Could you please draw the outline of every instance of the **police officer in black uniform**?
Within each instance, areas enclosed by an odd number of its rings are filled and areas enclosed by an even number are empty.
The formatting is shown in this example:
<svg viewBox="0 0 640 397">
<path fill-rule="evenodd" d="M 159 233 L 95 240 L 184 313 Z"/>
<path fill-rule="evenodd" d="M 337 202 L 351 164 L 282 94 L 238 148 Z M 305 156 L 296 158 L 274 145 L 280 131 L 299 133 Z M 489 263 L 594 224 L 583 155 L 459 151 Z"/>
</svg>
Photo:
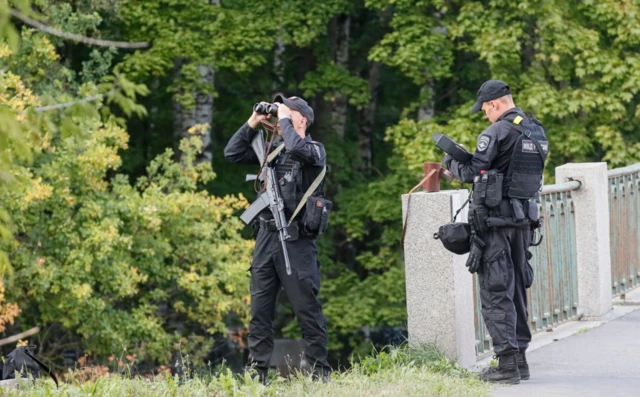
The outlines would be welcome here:
<svg viewBox="0 0 640 397">
<path fill-rule="evenodd" d="M 477 93 L 477 100 L 471 110 L 474 114 L 482 109 L 491 125 L 478 136 L 476 150 L 470 161 L 462 163 L 447 155 L 442 164 L 452 172 L 457 179 L 464 182 L 474 182 L 473 196 L 469 209 L 469 222 L 478 236 L 484 243 L 484 251 L 478 258 L 482 309 L 483 316 L 494 345 L 494 350 L 499 362 L 498 366 L 484 371 L 481 375 L 482 379 L 493 382 L 515 384 L 530 377 L 525 352 L 531 339 L 528 318 L 526 289 L 530 287 L 533 280 L 533 271 L 528 262 L 531 255 L 529 251 L 534 226 L 537 220 L 537 208 L 531 199 L 537 198 L 542 185 L 544 162 L 548 153 L 548 142 L 540 122 L 527 116 L 514 104 L 510 89 L 506 83 L 496 80 L 489 80 L 482 85 Z M 497 198 L 490 200 L 492 194 L 497 194 Z"/>
<path fill-rule="evenodd" d="M 277 300 L 281 287 L 283 287 L 301 327 L 305 346 L 305 358 L 313 369 L 315 378 L 326 380 L 331 370 L 327 360 L 327 335 L 325 321 L 318 296 L 320 285 L 319 265 L 315 240 L 317 236 L 307 234 L 298 220 L 303 219 L 305 208 L 295 218 L 288 230 L 292 238 L 286 242 L 292 272 L 289 276 L 285 269 L 285 262 L 282 247 L 272 214 L 269 209 L 263 211 L 256 222 L 257 231 L 255 248 L 251 268 L 251 317 L 248 340 L 250 366 L 255 366 L 261 381 L 266 382 L 270 358 L 274 347 L 273 324 Z M 278 104 L 279 133 L 282 138 L 274 142 L 272 151 L 284 144 L 284 148 L 275 160 L 275 169 L 285 207 L 285 214 L 288 222 L 307 190 L 321 173 L 326 165 L 326 153 L 323 144 L 314 141 L 306 131 L 314 121 L 314 112 L 304 99 L 297 97 L 286 98 L 278 94 L 274 100 Z M 261 122 L 270 116 L 253 112 L 250 118 L 231 138 L 224 151 L 225 157 L 232 162 L 258 164 L 258 159 L 250 145 Z M 322 191 L 323 182 L 316 190 Z"/>
</svg>

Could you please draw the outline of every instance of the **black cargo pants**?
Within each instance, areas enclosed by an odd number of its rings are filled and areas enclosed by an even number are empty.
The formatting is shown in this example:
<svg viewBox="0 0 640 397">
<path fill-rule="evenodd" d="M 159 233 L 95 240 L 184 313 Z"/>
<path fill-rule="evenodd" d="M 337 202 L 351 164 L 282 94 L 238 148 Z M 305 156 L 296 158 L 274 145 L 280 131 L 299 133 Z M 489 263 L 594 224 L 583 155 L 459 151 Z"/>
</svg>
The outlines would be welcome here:
<svg viewBox="0 0 640 397">
<path fill-rule="evenodd" d="M 486 244 L 483 260 L 483 264 L 479 272 L 480 292 L 483 318 L 493 341 L 494 351 L 497 356 L 514 354 L 520 351 L 525 352 L 531 340 L 531 333 L 529 328 L 526 289 L 531 286 L 533 273 L 528 263 L 527 252 L 531 239 L 531 229 L 521 229 L 510 227 L 505 227 L 483 233 L 482 237 Z"/>
<path fill-rule="evenodd" d="M 277 300 L 282 286 L 302 329 L 302 334 L 305 344 L 305 357 L 315 372 L 327 374 L 331 371 L 327 359 L 327 335 L 325 321 L 318 296 L 320 285 L 320 277 L 315 240 L 300 236 L 294 241 L 286 242 L 292 271 L 292 275 L 287 275 L 283 252 L 278 233 L 260 227 L 257 234 L 254 255 L 252 260 L 250 289 L 251 295 L 251 318 L 248 337 L 249 353 L 249 364 L 254 365 L 259 372 L 267 371 L 274 346 L 274 337 L 273 324 Z"/>
</svg>

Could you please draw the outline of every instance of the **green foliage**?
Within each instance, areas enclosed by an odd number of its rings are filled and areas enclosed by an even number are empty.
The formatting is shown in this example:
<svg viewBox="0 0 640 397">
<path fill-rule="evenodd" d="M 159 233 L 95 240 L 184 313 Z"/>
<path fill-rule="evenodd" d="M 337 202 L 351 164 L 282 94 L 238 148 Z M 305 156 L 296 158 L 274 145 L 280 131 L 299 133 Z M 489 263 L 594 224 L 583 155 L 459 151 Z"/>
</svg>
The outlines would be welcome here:
<svg viewBox="0 0 640 397">
<path fill-rule="evenodd" d="M 13 395 L 29 397 L 50 396 L 62 393 L 69 396 L 84 396 L 89 394 L 96 397 L 117 395 L 122 396 L 200 396 L 205 395 L 228 396 L 351 396 L 356 395 L 385 396 L 476 397 L 490 396 L 490 385 L 481 382 L 453 363 L 445 359 L 432 349 L 423 351 L 400 348 L 368 356 L 348 371 L 332 374 L 331 382 L 325 383 L 312 381 L 310 377 L 301 374 L 293 375 L 290 379 L 274 378 L 269 386 L 263 386 L 246 374 L 242 376 L 235 375 L 226 369 L 209 376 L 181 379 L 166 374 L 156 376 L 146 380 L 121 377 L 104 378 L 84 383 L 77 382 L 73 385 L 63 384 L 59 390 L 54 389 L 51 382 L 38 381 L 34 387 L 26 383 Z"/>
<path fill-rule="evenodd" d="M 100 34 L 98 27 L 104 19 L 96 11 L 88 12 L 76 12 L 73 5 L 69 2 L 50 0 L 34 0 L 34 5 L 38 7 L 46 18 L 51 26 L 58 28 L 66 32 L 90 36 L 95 36 Z M 51 39 L 56 46 L 60 46 L 64 44 L 64 39 L 53 36 Z"/>
<path fill-rule="evenodd" d="M 119 150 L 126 149 L 128 134 L 112 122 L 96 123 L 83 135 L 59 140 L 55 146 L 49 146 L 38 156 L 34 167 L 18 168 L 14 171 L 34 181 L 21 192 L 2 196 L 16 225 L 16 239 L 4 247 L 10 252 L 11 266 L 8 270 L 9 300 L 21 302 L 24 322 L 42 325 L 57 322 L 80 335 L 88 352 L 104 356 L 125 347 L 143 356 L 168 361 L 174 336 L 171 328 L 179 322 L 192 331 L 222 332 L 226 330 L 224 320 L 229 313 L 237 313 L 241 322 L 247 314 L 246 270 L 252 244 L 240 237 L 241 224 L 233 212 L 247 205 L 245 199 L 232 197 L 218 198 L 198 190 L 198 185 L 214 177 L 209 164 L 194 165 L 194 157 L 203 146 L 199 137 L 184 141 L 181 148 L 186 154 L 181 165 L 173 162 L 170 149 L 150 164 L 147 177 L 132 186 L 123 174 L 106 180 L 104 176 L 120 166 Z"/>
<path fill-rule="evenodd" d="M 559 0 L 554 1 L 529 1 L 516 4 L 500 1 L 492 2 L 487 8 L 471 1 L 462 8 L 457 24 L 452 27 L 453 36 L 467 42 L 465 49 L 475 51 L 490 66 L 493 76 L 507 79 L 516 92 L 516 98 L 523 108 L 533 110 L 548 128 L 553 156 L 550 166 L 557 166 L 568 158 L 578 162 L 603 158 L 613 167 L 639 160 L 638 143 L 640 132 L 631 121 L 637 118 L 636 112 L 639 102 L 637 96 L 639 85 L 637 60 L 638 31 L 634 28 L 640 20 L 638 2 L 606 2 L 606 9 L 591 2 L 577 4 Z M 509 26 L 508 28 L 493 30 L 491 40 L 487 40 L 486 36 L 493 26 Z M 521 51 L 504 51 L 504 48 L 513 48 Z"/>
<path fill-rule="evenodd" d="M 191 64 L 191 68 L 183 71 L 182 76 L 173 83 L 172 91 L 178 94 L 181 90 L 190 91 L 197 88 L 201 78 L 194 65 L 213 65 L 217 68 L 229 68 L 239 72 L 247 71 L 265 62 L 265 46 L 264 35 L 273 34 L 275 27 L 274 22 L 258 20 L 254 13 L 247 9 L 226 8 L 223 1 L 221 6 L 198 0 L 180 1 L 165 0 L 159 1 L 121 2 L 119 13 L 123 30 L 128 40 L 152 41 L 152 47 L 148 50 L 127 54 L 123 62 L 115 68 L 137 79 L 153 76 L 164 76 L 174 70 L 174 61 L 179 57 Z"/>
<path fill-rule="evenodd" d="M 282 26 L 278 32 L 282 34 L 282 38 L 298 47 L 307 47 L 320 38 L 326 35 L 328 22 L 335 16 L 347 12 L 352 6 L 350 2 L 343 0 L 330 0 L 320 3 L 312 4 L 303 0 L 294 0 L 280 3 L 272 10 L 272 14 Z"/>
<path fill-rule="evenodd" d="M 358 371 L 369 376 L 376 373 L 389 370 L 395 367 L 407 367 L 416 366 L 425 368 L 434 373 L 463 378 L 473 378 L 474 374 L 460 366 L 453 360 L 447 358 L 440 353 L 434 345 L 424 345 L 417 348 L 410 348 L 405 345 L 398 347 L 393 347 L 366 357 L 355 364 L 353 370 Z"/>
<path fill-rule="evenodd" d="M 203 146 L 197 128 L 192 138 L 181 143 L 182 163 L 174 162 L 172 150 L 168 150 L 150 163 L 147 174 L 132 185 L 127 175 L 115 174 L 122 163 L 119 151 L 126 150 L 129 136 L 122 127 L 127 122 L 117 114 L 145 116 L 147 110 L 134 99 L 149 92 L 145 86 L 131 82 L 122 74 L 107 74 L 109 60 L 96 53 L 92 53 L 93 66 L 102 65 L 102 69 L 83 75 L 84 84 L 78 84 L 75 73 L 59 63 L 59 56 L 51 42 L 41 34 L 25 29 L 20 50 L 15 53 L 0 42 L 0 106 L 2 131 L 8 138 L 1 149 L 5 182 L 18 181 L 2 191 L 2 201 L 6 206 L 1 215 L 4 223 L 2 249 L 10 258 L 1 263 L 7 292 L 0 297 L 2 324 L 14 321 L 4 316 L 13 306 L 4 302 L 20 302 L 20 322 L 23 326 L 36 325 L 49 330 L 59 325 L 74 345 L 80 345 L 87 353 L 102 357 L 127 349 L 141 359 L 169 360 L 178 342 L 185 340 L 194 351 L 193 359 L 202 360 L 211 346 L 211 334 L 225 332 L 230 318 L 239 323 L 245 322 L 248 308 L 247 269 L 252 243 L 240 237 L 241 224 L 234 213 L 248 204 L 243 197 L 216 197 L 202 190 L 202 186 L 215 177 L 210 164 L 194 163 Z M 56 340 L 60 335 L 47 332 L 41 342 L 54 357 L 65 347 Z M 45 100 L 51 104 L 68 101 L 72 106 L 43 112 L 34 111 Z"/>
<path fill-rule="evenodd" d="M 607 2 L 606 6 L 565 1 L 489 2 L 460 1 L 459 7 L 444 7 L 440 2 L 395 2 L 391 30 L 369 51 L 369 58 L 396 68 L 417 84 L 428 84 L 435 88 L 436 99 L 453 85 L 454 99 L 450 106 L 435 103 L 435 117 L 425 121 L 415 121 L 413 108 L 405 112 L 405 117 L 396 125 L 387 127 L 384 140 L 394 147 L 384 177 L 359 183 L 342 190 L 336 198 L 339 210 L 332 224 L 344 232 L 346 240 L 359 247 L 356 267 L 341 270 L 338 275 L 323 284 L 327 299 L 325 306 L 333 332 L 348 335 L 347 329 L 359 329 L 358 325 L 387 324 L 402 325 L 402 295 L 404 279 L 399 243 L 401 230 L 399 197 L 421 179 L 423 161 L 440 161 L 443 155 L 431 142 L 432 132 L 443 132 L 470 148 L 474 148 L 477 135 L 487 127 L 487 122 L 469 112 L 475 91 L 484 80 L 495 77 L 506 80 L 514 90 L 516 103 L 541 120 L 547 129 L 551 147 L 551 156 L 547 163 L 546 182 L 552 184 L 555 167 L 569 161 L 608 161 L 611 168 L 640 161 L 640 130 L 634 121 L 638 117 L 637 60 L 637 26 L 640 16 L 637 2 Z M 463 59 L 480 59 L 481 74 L 460 64 Z M 369 1 L 369 7 L 386 10 L 390 3 L 382 1 Z M 370 290 L 377 292 L 376 299 L 367 299 Z M 462 70 L 464 74 L 452 75 L 453 70 Z M 421 98 L 416 103 L 428 102 L 430 98 Z M 380 272 L 394 276 L 383 278 Z"/>
<path fill-rule="evenodd" d="M 0 39 L 5 40 L 13 51 L 18 47 L 19 37 L 18 31 L 10 21 L 11 17 L 9 13 L 9 8 L 16 8 L 22 11 L 28 10 L 30 4 L 30 0 L 0 0 Z"/>
<path fill-rule="evenodd" d="M 333 102 L 333 96 L 336 91 L 341 93 L 349 98 L 349 104 L 361 110 L 371 100 L 370 95 L 366 81 L 361 78 L 351 75 L 347 69 L 341 66 L 333 64 L 327 64 L 322 66 L 319 70 L 309 73 L 299 87 L 305 90 L 304 95 L 308 97 L 323 93 L 325 100 Z"/>
<path fill-rule="evenodd" d="M 86 83 L 101 80 L 109 74 L 112 66 L 114 57 L 117 52 L 114 48 L 109 48 L 103 51 L 101 51 L 96 49 L 92 50 L 87 61 L 82 62 L 83 67 L 80 75 L 82 78 L 82 82 Z"/>
<path fill-rule="evenodd" d="M 447 40 L 446 28 L 438 18 L 420 13 L 416 13 L 414 9 L 410 9 L 405 12 L 397 12 L 389 25 L 394 29 L 384 37 L 370 52 L 369 58 L 376 61 L 381 62 L 393 67 L 397 67 L 417 84 L 424 84 L 431 79 L 448 78 L 453 60 L 453 44 Z"/>
<path fill-rule="evenodd" d="M 218 198 L 228 193 L 252 193 L 250 185 L 239 182 L 256 167 L 231 166 L 222 159 L 222 149 L 231 135 L 249 116 L 252 104 L 280 91 L 307 98 L 317 113 L 312 137 L 326 144 L 330 171 L 326 188 L 335 204 L 329 234 L 319 240 L 323 276 L 321 293 L 335 358 L 370 349 L 361 327 L 402 326 L 406 323 L 404 276 L 402 261 L 400 196 L 421 180 L 424 161 L 440 161 L 443 154 L 432 145 L 431 133 L 442 131 L 471 149 L 488 122 L 468 112 L 480 83 L 492 77 L 509 82 L 517 104 L 543 122 L 548 132 L 551 150 L 545 180 L 551 184 L 555 166 L 572 161 L 607 161 L 612 168 L 640 161 L 640 57 L 640 1 L 581 1 L 557 0 L 493 1 L 385 0 L 311 2 L 177 1 L 36 0 L 0 2 L 0 64 L 0 183 L 5 195 L 20 200 L 0 215 L 0 234 L 28 239 L 32 251 L 41 234 L 48 237 L 35 255 L 25 248 L 11 246 L 12 267 L 3 261 L 10 282 L 25 285 L 29 273 L 43 283 L 31 292 L 7 290 L 7 296 L 27 302 L 20 319 L 27 325 L 71 310 L 66 326 L 88 336 L 97 326 L 80 324 L 81 313 L 107 311 L 111 324 L 105 340 L 153 350 L 153 358 L 178 339 L 170 332 L 178 321 L 196 346 L 204 346 L 207 333 L 246 319 L 248 288 L 238 261 L 247 260 L 251 244 L 238 238 L 241 226 L 231 212 L 245 203 L 243 198 Z M 172 100 L 190 107 L 196 103 L 195 92 L 215 94 L 211 149 L 218 179 L 203 165 L 176 164 L 166 147 L 181 148 L 174 137 Z M 8 5 L 39 17 L 54 27 L 78 34 L 127 41 L 149 41 L 151 47 L 140 51 L 90 48 L 9 23 Z M 335 137 L 330 120 L 336 93 L 348 98 L 344 141 Z M 337 25 L 349 17 L 348 60 L 336 65 Z M 96 96 L 101 99 L 42 114 L 32 108 Z M 88 294 L 71 308 L 58 301 L 50 287 L 56 283 L 59 293 Z M 202 65 L 215 69 L 215 85 L 202 83 Z M 298 335 L 290 315 L 276 334 Z M 81 340 L 95 351 L 105 353 L 110 349 L 87 336 Z M 364 168 L 361 150 L 370 142 L 372 163 Z M 181 147 L 188 153 L 201 150 L 197 138 Z M 71 153 L 92 152 L 97 158 L 85 163 Z M 45 260 L 46 277 L 33 265 L 38 257 Z M 123 148 L 123 129 L 131 131 L 130 149 Z M 169 301 L 169 320 L 155 310 Z M 214 216 L 225 226 L 209 224 L 205 217 Z M 178 215 L 172 203 L 189 209 Z M 425 109 L 434 111 L 431 118 L 417 112 Z M 142 215 L 143 208 L 155 208 L 158 212 Z M 8 230 L 9 218 L 15 217 L 15 229 Z M 209 205 L 220 206 L 218 212 L 204 208 Z M 227 377 L 227 393 L 235 387 Z M 457 184 L 444 184 L 442 188 L 459 188 Z"/>
</svg>

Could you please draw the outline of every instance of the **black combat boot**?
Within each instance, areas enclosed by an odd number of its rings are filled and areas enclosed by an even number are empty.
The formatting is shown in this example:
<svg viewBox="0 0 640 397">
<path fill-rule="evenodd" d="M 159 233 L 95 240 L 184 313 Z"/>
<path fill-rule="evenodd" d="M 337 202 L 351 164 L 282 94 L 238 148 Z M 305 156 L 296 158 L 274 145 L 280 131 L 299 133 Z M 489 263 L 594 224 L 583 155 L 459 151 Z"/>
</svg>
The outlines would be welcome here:
<svg viewBox="0 0 640 397">
<path fill-rule="evenodd" d="M 331 371 L 320 368 L 321 369 L 316 369 L 313 371 L 312 378 L 313 381 L 319 381 L 323 383 L 329 383 L 330 381 L 330 377 Z"/>
<path fill-rule="evenodd" d="M 517 362 L 521 380 L 529 380 L 530 378 L 530 373 L 528 364 L 526 360 L 525 352 L 523 351 L 522 351 L 516 355 Z"/>
<path fill-rule="evenodd" d="M 499 362 L 498 366 L 487 368 L 480 375 L 481 380 L 495 383 L 510 384 L 520 384 L 520 374 L 518 369 L 518 365 L 515 353 L 511 355 L 503 356 L 498 357 Z"/>
<path fill-rule="evenodd" d="M 251 380 L 252 379 L 258 379 L 259 382 L 265 386 L 268 386 L 270 382 L 269 383 L 268 376 L 268 369 L 261 369 L 250 366 L 245 367 L 245 371 L 250 373 Z"/>
</svg>

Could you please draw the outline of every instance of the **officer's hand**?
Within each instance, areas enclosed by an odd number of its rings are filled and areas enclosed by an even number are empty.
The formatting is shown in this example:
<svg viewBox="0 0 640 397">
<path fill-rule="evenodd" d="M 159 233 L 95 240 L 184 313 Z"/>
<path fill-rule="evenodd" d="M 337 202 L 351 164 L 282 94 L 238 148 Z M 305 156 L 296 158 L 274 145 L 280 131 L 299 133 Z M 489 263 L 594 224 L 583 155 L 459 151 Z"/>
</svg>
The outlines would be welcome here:
<svg viewBox="0 0 640 397">
<path fill-rule="evenodd" d="M 441 166 L 446 169 L 448 169 L 450 168 L 450 164 L 453 159 L 452 155 L 446 154 L 441 163 Z"/>
<path fill-rule="evenodd" d="M 268 119 L 270 115 L 259 114 L 255 112 L 253 112 L 251 116 L 247 122 L 248 124 L 251 128 L 255 129 L 260 125 L 261 121 Z M 265 105 L 265 106 L 269 104 L 268 102 L 260 102 Z"/>
<path fill-rule="evenodd" d="M 287 106 L 282 103 L 279 103 L 278 106 L 278 118 L 281 118 L 285 116 L 291 116 L 291 110 Z"/>
</svg>

